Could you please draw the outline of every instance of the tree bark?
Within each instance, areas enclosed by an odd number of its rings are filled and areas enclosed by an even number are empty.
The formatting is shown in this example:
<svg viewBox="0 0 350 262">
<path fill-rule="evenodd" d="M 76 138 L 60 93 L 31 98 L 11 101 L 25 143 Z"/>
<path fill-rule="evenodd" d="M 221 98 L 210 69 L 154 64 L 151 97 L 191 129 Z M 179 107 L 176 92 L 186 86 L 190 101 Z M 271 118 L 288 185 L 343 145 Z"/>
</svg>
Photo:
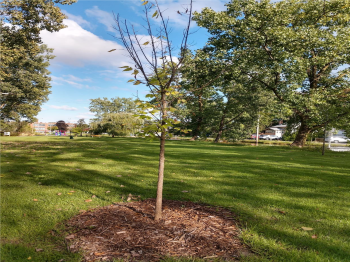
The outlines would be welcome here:
<svg viewBox="0 0 350 262">
<path fill-rule="evenodd" d="M 327 124 L 324 129 L 324 136 L 323 140 L 322 155 L 326 154 L 325 153 L 325 144 L 326 136 Z M 330 142 L 330 139 L 329 140 Z"/>
<path fill-rule="evenodd" d="M 307 126 L 305 123 L 306 122 L 301 121 L 301 125 L 299 129 L 296 137 L 294 141 L 291 145 L 291 146 L 295 146 L 302 147 L 305 145 L 306 141 L 306 140 L 308 136 L 312 130 L 312 128 Z"/>
<path fill-rule="evenodd" d="M 191 139 L 191 141 L 197 140 L 200 133 L 203 121 L 203 105 L 202 94 L 200 93 L 198 97 L 198 102 L 199 116 L 197 122 L 197 124 L 194 131 L 193 130 L 193 135 Z"/>
<path fill-rule="evenodd" d="M 157 194 L 155 212 L 155 221 L 156 221 L 162 218 L 162 202 L 163 188 L 164 174 L 165 154 L 165 132 L 164 130 L 161 134 L 160 143 L 159 166 L 158 175 Z"/>
<path fill-rule="evenodd" d="M 218 143 L 220 139 L 223 132 L 224 127 L 225 123 L 226 112 L 225 112 L 224 112 L 221 119 L 219 127 L 219 130 L 215 140 L 214 143 Z M 226 109 L 224 110 L 226 111 Z"/>
<path fill-rule="evenodd" d="M 202 125 L 203 119 L 200 115 L 200 117 L 198 119 L 196 128 L 195 129 L 193 132 L 193 135 L 191 139 L 190 140 L 192 141 L 197 140 L 199 135 L 200 135 L 200 130 Z"/>
<path fill-rule="evenodd" d="M 162 216 L 162 210 L 163 188 L 164 175 L 165 157 L 165 147 L 166 133 L 166 129 L 162 127 L 161 128 L 160 146 L 159 161 L 158 177 L 157 190 L 156 204 L 155 211 L 155 221 L 161 220 Z M 167 107 L 165 90 L 161 92 L 162 118 L 162 126 L 165 125 L 165 121 L 167 116 L 166 107 Z"/>
<path fill-rule="evenodd" d="M 259 129 L 260 119 L 260 115 L 258 114 L 257 124 L 256 133 L 256 145 L 258 145 L 259 139 Z"/>
</svg>

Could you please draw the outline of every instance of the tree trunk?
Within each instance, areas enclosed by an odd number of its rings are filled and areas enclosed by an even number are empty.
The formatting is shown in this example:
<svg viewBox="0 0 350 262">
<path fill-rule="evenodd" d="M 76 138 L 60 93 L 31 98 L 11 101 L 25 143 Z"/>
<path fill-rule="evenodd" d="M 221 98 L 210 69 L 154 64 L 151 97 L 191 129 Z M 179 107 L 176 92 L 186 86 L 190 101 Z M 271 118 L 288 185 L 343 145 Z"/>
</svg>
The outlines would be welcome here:
<svg viewBox="0 0 350 262">
<path fill-rule="evenodd" d="M 194 131 L 193 130 L 193 135 L 191 139 L 191 141 L 197 140 L 199 135 L 200 135 L 201 125 L 202 127 L 203 118 L 201 115 L 198 119 L 197 124 Z"/>
<path fill-rule="evenodd" d="M 162 127 L 161 132 L 160 143 L 159 164 L 158 174 L 157 193 L 156 201 L 155 214 L 155 221 L 161 220 L 162 216 L 162 210 L 163 188 L 164 175 L 165 157 L 165 147 L 166 133 L 166 129 Z M 167 105 L 166 100 L 166 95 L 164 91 L 161 93 L 162 115 L 162 126 L 165 125 L 165 121 L 167 116 L 166 113 L 166 109 Z"/>
<path fill-rule="evenodd" d="M 305 145 L 307 138 L 309 134 L 312 130 L 313 129 L 309 127 L 302 121 L 296 137 L 294 141 L 291 145 L 291 146 L 295 146 L 302 147 Z"/>
<path fill-rule="evenodd" d="M 322 155 L 326 154 L 325 153 L 325 144 L 326 136 L 327 124 L 324 129 L 324 136 L 323 140 Z"/>
<path fill-rule="evenodd" d="M 221 119 L 219 127 L 219 130 L 215 140 L 214 143 L 218 143 L 220 139 L 223 132 L 225 121 L 224 121 L 226 116 L 226 112 L 225 112 L 224 112 Z M 224 110 L 226 111 L 226 109 Z"/>
<path fill-rule="evenodd" d="M 156 203 L 155 214 L 155 219 L 156 221 L 162 218 L 162 204 L 163 186 L 164 174 L 165 154 L 165 132 L 164 130 L 161 134 L 160 145 L 159 164 L 158 176 L 157 193 Z"/>
<path fill-rule="evenodd" d="M 191 141 L 197 140 L 200 133 L 203 121 L 203 103 L 202 96 L 201 92 L 198 96 L 199 115 L 197 122 L 197 124 L 193 132 L 193 137 L 192 135 Z"/>
<path fill-rule="evenodd" d="M 260 119 L 260 115 L 258 114 L 257 124 L 256 133 L 256 145 L 258 145 L 259 139 L 259 129 Z"/>
</svg>

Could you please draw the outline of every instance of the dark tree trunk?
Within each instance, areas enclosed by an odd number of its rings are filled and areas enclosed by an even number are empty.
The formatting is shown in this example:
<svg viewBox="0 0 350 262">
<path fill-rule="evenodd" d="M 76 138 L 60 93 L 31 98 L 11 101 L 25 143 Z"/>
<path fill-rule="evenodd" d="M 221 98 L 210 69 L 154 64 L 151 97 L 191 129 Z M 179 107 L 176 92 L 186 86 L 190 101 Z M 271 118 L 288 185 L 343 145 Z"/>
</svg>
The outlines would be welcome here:
<svg viewBox="0 0 350 262">
<path fill-rule="evenodd" d="M 225 123 L 226 112 L 225 112 L 226 110 L 226 108 L 222 116 L 219 127 L 218 133 L 214 142 L 214 143 L 218 143 L 222 135 Z"/>
<path fill-rule="evenodd" d="M 203 120 L 203 118 L 201 115 L 199 118 L 198 116 L 197 124 L 193 132 L 193 135 L 191 139 L 192 141 L 197 140 L 199 135 L 200 135 L 201 128 Z"/>
<path fill-rule="evenodd" d="M 308 136 L 312 130 L 312 128 L 307 126 L 303 121 L 302 121 L 296 137 L 294 141 L 291 145 L 292 146 L 294 146 L 303 147 L 305 144 Z"/>
<path fill-rule="evenodd" d="M 203 121 L 203 105 L 202 94 L 200 93 L 198 97 L 198 102 L 199 116 L 196 122 L 196 126 L 193 132 L 193 135 L 191 139 L 193 142 L 193 140 L 197 140 L 199 135 L 200 135 L 201 130 Z"/>
</svg>

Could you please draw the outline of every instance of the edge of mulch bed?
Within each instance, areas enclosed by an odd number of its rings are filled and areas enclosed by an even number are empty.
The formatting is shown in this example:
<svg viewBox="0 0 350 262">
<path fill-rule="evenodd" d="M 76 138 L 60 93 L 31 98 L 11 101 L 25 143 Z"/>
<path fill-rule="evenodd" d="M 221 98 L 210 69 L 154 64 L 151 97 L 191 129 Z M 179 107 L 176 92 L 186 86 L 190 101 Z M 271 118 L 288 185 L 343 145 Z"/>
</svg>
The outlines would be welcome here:
<svg viewBox="0 0 350 262">
<path fill-rule="evenodd" d="M 66 224 L 67 232 L 71 232 L 66 238 L 67 246 L 71 252 L 82 252 L 84 261 L 112 261 L 116 259 L 130 261 L 158 261 L 167 257 L 182 258 L 198 258 L 208 260 L 218 260 L 233 261 L 238 260 L 242 256 L 247 256 L 252 254 L 246 246 L 240 242 L 240 232 L 236 222 L 234 213 L 224 208 L 186 201 L 163 200 L 163 218 L 159 222 L 154 221 L 155 199 L 147 199 L 143 201 L 124 203 L 116 203 L 112 205 L 84 211 L 70 219 Z"/>
</svg>

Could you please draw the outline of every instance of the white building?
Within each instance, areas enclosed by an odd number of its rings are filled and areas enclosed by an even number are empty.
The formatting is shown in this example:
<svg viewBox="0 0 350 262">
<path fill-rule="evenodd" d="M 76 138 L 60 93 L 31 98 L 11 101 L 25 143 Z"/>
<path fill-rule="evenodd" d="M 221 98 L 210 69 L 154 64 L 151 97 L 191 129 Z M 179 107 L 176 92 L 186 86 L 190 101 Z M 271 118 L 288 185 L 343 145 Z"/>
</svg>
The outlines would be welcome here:
<svg viewBox="0 0 350 262">
<path fill-rule="evenodd" d="M 265 135 L 273 135 L 278 137 L 282 137 L 286 130 L 287 125 L 278 125 L 270 127 L 265 130 Z"/>
</svg>

